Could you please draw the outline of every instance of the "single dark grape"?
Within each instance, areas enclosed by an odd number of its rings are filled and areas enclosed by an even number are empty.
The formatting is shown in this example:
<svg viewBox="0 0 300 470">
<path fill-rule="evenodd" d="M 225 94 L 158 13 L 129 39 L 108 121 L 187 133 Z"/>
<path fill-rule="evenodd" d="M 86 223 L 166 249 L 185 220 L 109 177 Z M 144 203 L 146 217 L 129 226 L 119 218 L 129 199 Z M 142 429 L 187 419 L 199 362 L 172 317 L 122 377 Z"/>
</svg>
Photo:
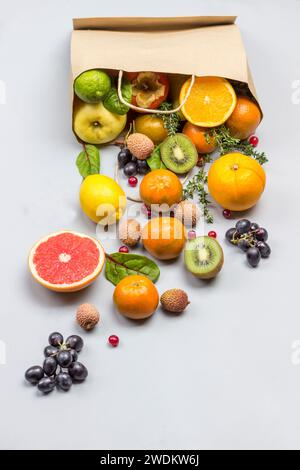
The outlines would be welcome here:
<svg viewBox="0 0 300 470">
<path fill-rule="evenodd" d="M 66 341 L 66 345 L 70 348 L 75 350 L 76 352 L 80 352 L 82 349 L 84 345 L 84 343 L 81 337 L 77 335 L 72 335 L 68 337 Z"/>
<path fill-rule="evenodd" d="M 47 376 L 51 376 L 55 373 L 57 366 L 57 362 L 55 357 L 46 357 L 43 364 L 43 369 L 45 373 Z"/>
<path fill-rule="evenodd" d="M 41 392 L 45 393 L 49 393 L 50 392 L 54 389 L 55 385 L 55 380 L 49 377 L 43 377 L 38 383 L 38 388 Z"/>
<path fill-rule="evenodd" d="M 146 161 L 144 160 L 139 160 L 137 161 L 137 165 L 138 173 L 141 174 L 146 174 L 148 173 L 150 169 Z"/>
<path fill-rule="evenodd" d="M 254 235 L 257 240 L 260 241 L 267 241 L 268 239 L 268 233 L 266 229 L 264 228 L 259 228 L 255 233 Z"/>
<path fill-rule="evenodd" d="M 250 244 L 248 240 L 244 239 L 240 239 L 238 242 L 237 246 L 244 252 L 248 252 L 246 251 L 250 248 Z"/>
<path fill-rule="evenodd" d="M 41 366 L 33 366 L 26 370 L 25 375 L 25 379 L 33 385 L 36 385 L 44 376 L 44 372 Z"/>
<path fill-rule="evenodd" d="M 271 249 L 269 245 L 265 242 L 261 241 L 258 241 L 256 244 L 256 246 L 259 250 L 262 258 L 267 258 L 269 257 L 271 253 Z"/>
<path fill-rule="evenodd" d="M 69 373 L 73 380 L 77 381 L 81 381 L 85 380 L 88 375 L 88 371 L 84 365 L 82 363 L 78 362 L 74 362 L 70 365 L 69 369 Z"/>
<path fill-rule="evenodd" d="M 236 229 L 239 234 L 243 234 L 248 232 L 250 229 L 251 223 L 249 220 L 245 219 L 240 219 L 242 220 L 237 221 L 236 225 Z"/>
<path fill-rule="evenodd" d="M 71 351 L 67 351 L 63 350 L 59 352 L 57 356 L 57 361 L 60 366 L 64 368 L 65 368 L 69 367 L 72 362 L 72 356 L 70 352 Z"/>
<path fill-rule="evenodd" d="M 48 340 L 50 345 L 55 346 L 53 347 L 58 347 L 63 344 L 64 339 L 62 335 L 60 333 L 56 332 L 50 334 Z"/>
<path fill-rule="evenodd" d="M 261 255 L 259 249 L 256 247 L 252 247 L 248 249 L 246 254 L 248 263 L 253 267 L 255 267 L 259 264 L 261 257 Z"/>
<path fill-rule="evenodd" d="M 119 168 L 124 168 L 125 165 L 130 162 L 132 158 L 132 154 L 130 152 L 127 148 L 124 148 L 119 152 L 118 157 L 118 162 Z"/>
<path fill-rule="evenodd" d="M 44 350 L 44 356 L 47 357 L 53 356 L 57 354 L 59 350 L 59 349 L 55 347 L 50 345 L 51 346 L 46 346 Z"/>
<path fill-rule="evenodd" d="M 65 391 L 69 391 L 69 390 L 71 387 L 73 382 L 71 376 L 66 372 L 60 372 L 56 377 L 56 384 L 58 388 Z"/>
<path fill-rule="evenodd" d="M 72 362 L 76 362 L 78 357 L 78 353 L 73 349 L 72 350 L 71 348 L 70 353 L 72 357 Z"/>
<path fill-rule="evenodd" d="M 251 231 L 255 231 L 255 230 L 259 229 L 259 224 L 255 223 L 251 223 L 250 229 Z"/>
<path fill-rule="evenodd" d="M 128 163 L 127 163 L 124 168 L 124 172 L 125 176 L 129 177 L 131 176 L 135 176 L 138 172 L 137 163 L 132 161 Z"/>
<path fill-rule="evenodd" d="M 232 240 L 237 238 L 236 235 L 237 235 L 236 230 L 236 228 L 231 228 L 228 230 L 227 231 L 225 235 L 226 240 L 233 244 L 234 244 Z"/>
</svg>

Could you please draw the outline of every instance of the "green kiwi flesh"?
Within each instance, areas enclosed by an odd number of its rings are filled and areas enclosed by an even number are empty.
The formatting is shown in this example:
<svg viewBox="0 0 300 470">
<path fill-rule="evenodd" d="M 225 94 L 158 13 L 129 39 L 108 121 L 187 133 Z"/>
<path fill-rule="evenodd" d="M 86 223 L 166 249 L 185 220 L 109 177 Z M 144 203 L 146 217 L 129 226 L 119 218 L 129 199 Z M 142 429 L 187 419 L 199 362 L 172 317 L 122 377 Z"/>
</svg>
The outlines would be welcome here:
<svg viewBox="0 0 300 470">
<path fill-rule="evenodd" d="M 187 242 L 184 253 L 184 259 L 187 269 L 196 276 L 202 279 L 210 279 L 215 277 L 219 272 L 223 266 L 224 256 L 221 245 L 214 239 L 208 236 L 201 236 Z"/>
<path fill-rule="evenodd" d="M 190 138 L 180 133 L 178 133 L 173 136 L 169 136 L 162 144 L 160 149 L 161 153 L 161 157 L 164 164 L 168 169 L 178 174 L 183 174 L 188 172 L 196 165 L 198 158 L 197 150 Z"/>
</svg>

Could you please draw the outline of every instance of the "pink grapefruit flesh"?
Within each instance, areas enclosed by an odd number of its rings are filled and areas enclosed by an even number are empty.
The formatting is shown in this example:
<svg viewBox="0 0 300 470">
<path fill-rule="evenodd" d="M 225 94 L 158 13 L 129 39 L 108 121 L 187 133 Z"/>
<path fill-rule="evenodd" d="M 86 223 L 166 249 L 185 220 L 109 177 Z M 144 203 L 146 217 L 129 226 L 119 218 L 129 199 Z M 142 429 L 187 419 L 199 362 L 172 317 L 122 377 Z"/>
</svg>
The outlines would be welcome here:
<svg viewBox="0 0 300 470">
<path fill-rule="evenodd" d="M 76 232 L 68 231 L 64 231 L 49 235 L 38 242 L 31 251 L 29 257 L 29 267 L 33 276 L 39 283 L 52 290 L 69 292 L 79 290 L 85 287 L 95 280 L 102 270 L 105 258 L 105 254 L 102 245 L 94 238 Z"/>
</svg>

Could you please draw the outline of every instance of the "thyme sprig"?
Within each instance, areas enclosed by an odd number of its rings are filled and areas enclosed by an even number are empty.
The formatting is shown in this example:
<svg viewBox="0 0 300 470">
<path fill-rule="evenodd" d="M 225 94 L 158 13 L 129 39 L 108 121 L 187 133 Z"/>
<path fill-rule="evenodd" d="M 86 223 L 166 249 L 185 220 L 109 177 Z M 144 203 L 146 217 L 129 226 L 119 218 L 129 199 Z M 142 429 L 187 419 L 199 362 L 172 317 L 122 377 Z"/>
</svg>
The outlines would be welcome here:
<svg viewBox="0 0 300 470">
<path fill-rule="evenodd" d="M 196 194 L 200 204 L 202 208 L 202 212 L 206 222 L 209 223 L 213 223 L 213 216 L 209 210 L 209 206 L 210 202 L 208 198 L 208 194 L 206 190 L 207 180 L 207 173 L 201 168 L 198 173 L 191 178 L 184 189 L 183 196 L 184 199 L 193 199 Z"/>
<path fill-rule="evenodd" d="M 262 165 L 268 161 L 265 152 L 260 152 L 256 151 L 254 147 L 246 141 L 242 141 L 239 139 L 232 136 L 227 128 L 223 125 L 213 130 L 213 136 L 216 140 L 217 146 L 221 156 L 233 152 L 238 151 L 242 153 L 255 159 Z M 208 139 L 210 138 L 210 134 L 208 132 Z"/>
<path fill-rule="evenodd" d="M 171 136 L 175 135 L 179 128 L 181 122 L 180 117 L 178 113 L 172 113 L 170 114 L 163 114 L 165 115 L 158 114 L 155 116 L 162 118 L 164 126 L 167 131 L 169 136 Z M 170 110 L 174 107 L 171 103 L 167 102 L 163 102 L 159 108 L 161 110 Z"/>
</svg>

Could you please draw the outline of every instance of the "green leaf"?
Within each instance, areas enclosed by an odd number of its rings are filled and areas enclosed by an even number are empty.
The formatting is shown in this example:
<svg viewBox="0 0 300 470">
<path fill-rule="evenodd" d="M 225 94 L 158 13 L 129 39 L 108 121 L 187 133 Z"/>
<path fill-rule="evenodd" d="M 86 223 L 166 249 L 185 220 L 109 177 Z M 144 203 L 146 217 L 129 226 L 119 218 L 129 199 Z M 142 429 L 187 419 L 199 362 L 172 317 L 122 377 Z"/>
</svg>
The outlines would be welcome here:
<svg viewBox="0 0 300 470">
<path fill-rule="evenodd" d="M 129 111 L 129 107 L 123 104 L 119 99 L 116 87 L 112 87 L 108 93 L 103 103 L 104 107 L 111 112 L 116 114 L 123 115 Z M 123 98 L 130 103 L 132 96 L 132 88 L 131 84 L 127 79 L 123 79 L 121 89 Z"/>
<path fill-rule="evenodd" d="M 158 280 L 160 273 L 159 267 L 157 266 L 155 262 L 144 256 L 139 255 L 135 254 L 121 253 L 117 252 L 106 256 L 107 259 L 105 273 L 107 279 L 115 285 L 116 285 L 124 278 L 130 275 L 143 275 L 149 278 L 152 282 L 156 282 Z"/>
<path fill-rule="evenodd" d="M 146 161 L 151 170 L 164 169 L 166 168 L 164 164 L 161 159 L 160 148 L 161 144 L 157 146 L 156 146 L 153 151 L 151 155 Z"/>
<path fill-rule="evenodd" d="M 90 175 L 95 174 L 100 174 L 100 156 L 99 149 L 93 145 L 87 144 L 82 145 L 84 148 L 82 152 L 81 151 L 76 160 L 76 164 L 80 174 L 84 178 Z"/>
</svg>

